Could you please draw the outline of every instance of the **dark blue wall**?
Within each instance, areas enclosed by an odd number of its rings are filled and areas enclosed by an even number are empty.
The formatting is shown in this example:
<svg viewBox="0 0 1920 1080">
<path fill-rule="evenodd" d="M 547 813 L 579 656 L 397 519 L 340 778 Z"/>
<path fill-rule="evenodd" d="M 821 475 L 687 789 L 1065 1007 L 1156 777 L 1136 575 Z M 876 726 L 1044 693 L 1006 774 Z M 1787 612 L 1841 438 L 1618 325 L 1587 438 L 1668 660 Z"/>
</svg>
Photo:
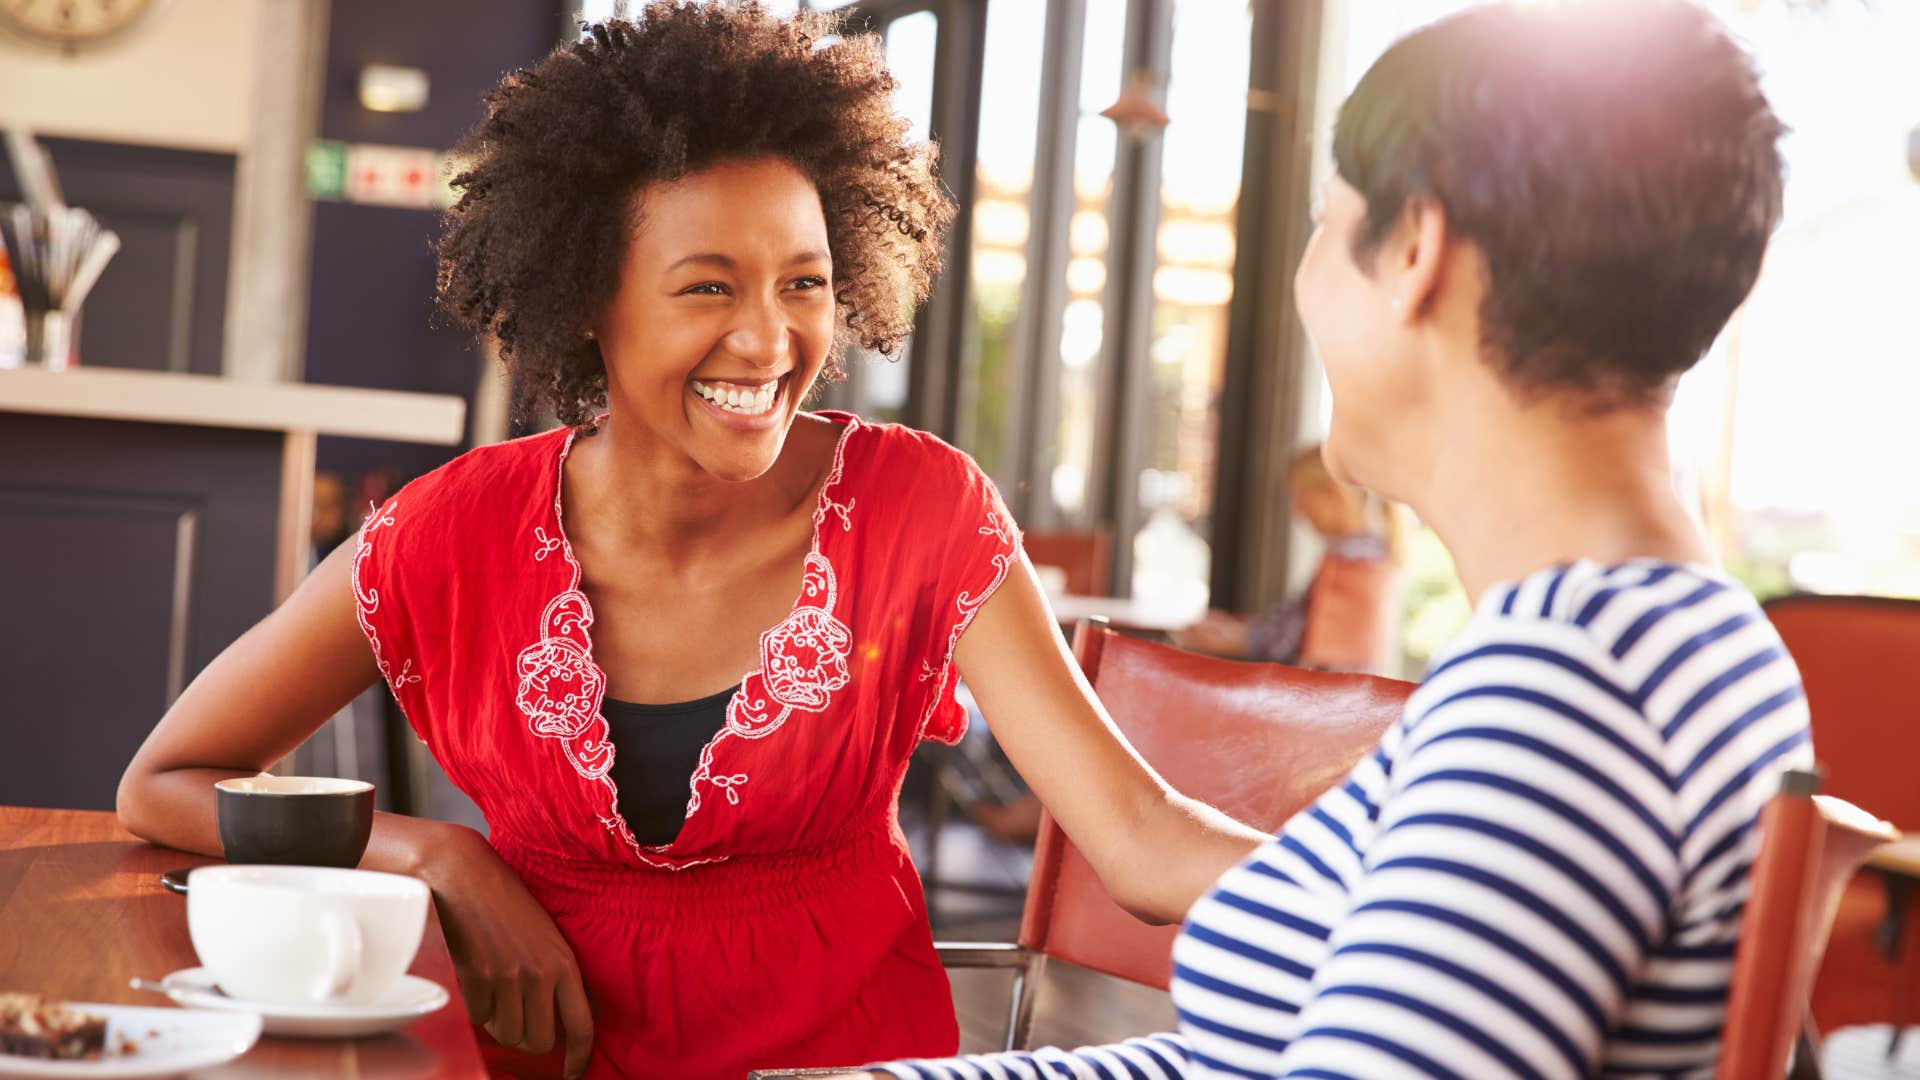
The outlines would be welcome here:
<svg viewBox="0 0 1920 1080">
<path fill-rule="evenodd" d="M 561 0 L 332 0 L 321 138 L 446 150 L 482 116 L 482 97 L 506 73 L 537 60 L 556 44 L 563 22 Z M 478 350 L 466 335 L 433 319 L 434 259 L 431 246 L 439 225 L 434 211 L 322 202 L 315 209 L 305 375 L 308 382 L 455 394 L 471 399 L 479 368 Z M 371 468 L 393 467 L 409 478 L 447 461 L 461 449 L 322 438 L 318 467 L 354 478 Z M 430 78 L 430 104 L 417 114 L 381 114 L 362 109 L 357 98 L 358 71 L 368 63 L 396 64 L 424 69 Z"/>
</svg>

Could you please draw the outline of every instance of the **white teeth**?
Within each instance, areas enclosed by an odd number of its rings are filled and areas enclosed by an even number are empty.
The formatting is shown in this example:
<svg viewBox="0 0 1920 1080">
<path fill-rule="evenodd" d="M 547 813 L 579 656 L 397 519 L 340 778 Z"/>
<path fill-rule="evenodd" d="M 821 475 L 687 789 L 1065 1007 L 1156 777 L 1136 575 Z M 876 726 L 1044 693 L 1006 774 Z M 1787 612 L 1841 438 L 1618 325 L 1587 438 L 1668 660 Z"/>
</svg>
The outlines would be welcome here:
<svg viewBox="0 0 1920 1080">
<path fill-rule="evenodd" d="M 698 395 L 723 410 L 749 416 L 763 415 L 771 409 L 779 393 L 779 381 L 766 383 L 756 387 L 742 388 L 736 385 L 706 383 L 695 381 L 691 384 Z"/>
</svg>

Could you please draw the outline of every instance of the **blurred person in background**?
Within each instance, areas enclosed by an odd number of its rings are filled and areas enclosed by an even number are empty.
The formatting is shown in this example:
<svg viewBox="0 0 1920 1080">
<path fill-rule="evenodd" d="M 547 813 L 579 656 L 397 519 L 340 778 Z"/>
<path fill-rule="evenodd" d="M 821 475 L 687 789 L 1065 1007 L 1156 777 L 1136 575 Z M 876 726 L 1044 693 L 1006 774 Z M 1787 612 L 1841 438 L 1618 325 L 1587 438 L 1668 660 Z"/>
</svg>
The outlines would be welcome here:
<svg viewBox="0 0 1920 1080">
<path fill-rule="evenodd" d="M 1324 547 L 1312 579 L 1304 592 L 1253 618 L 1222 611 L 1210 611 L 1199 624 L 1174 634 L 1174 642 L 1181 647 L 1226 657 L 1281 662 L 1315 669 L 1397 675 L 1395 622 L 1399 614 L 1401 519 L 1400 509 L 1357 487 L 1338 481 L 1328 470 L 1318 444 L 1299 451 L 1288 464 L 1287 479 L 1294 511 L 1315 533 Z"/>
</svg>

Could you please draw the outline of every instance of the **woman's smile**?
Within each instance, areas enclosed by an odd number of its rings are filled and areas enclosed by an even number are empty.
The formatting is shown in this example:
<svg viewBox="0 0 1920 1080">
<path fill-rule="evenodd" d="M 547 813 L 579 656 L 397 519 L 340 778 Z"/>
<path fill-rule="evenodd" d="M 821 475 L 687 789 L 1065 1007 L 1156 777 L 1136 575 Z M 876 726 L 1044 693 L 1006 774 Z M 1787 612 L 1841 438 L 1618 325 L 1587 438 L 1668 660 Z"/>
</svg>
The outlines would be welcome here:
<svg viewBox="0 0 1920 1080">
<path fill-rule="evenodd" d="M 698 410 L 717 422 L 735 430 L 757 432 L 776 427 L 787 411 L 787 387 L 791 377 L 791 373 L 775 379 L 757 381 L 689 379 L 688 392 Z"/>
</svg>

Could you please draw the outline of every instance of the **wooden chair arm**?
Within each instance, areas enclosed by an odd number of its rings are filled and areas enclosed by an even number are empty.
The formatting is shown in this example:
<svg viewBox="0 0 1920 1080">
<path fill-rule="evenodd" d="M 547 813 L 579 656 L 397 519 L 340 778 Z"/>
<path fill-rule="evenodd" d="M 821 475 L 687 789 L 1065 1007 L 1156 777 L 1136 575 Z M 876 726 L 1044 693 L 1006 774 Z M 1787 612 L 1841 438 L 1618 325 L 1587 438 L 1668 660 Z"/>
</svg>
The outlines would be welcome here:
<svg viewBox="0 0 1920 1080">
<path fill-rule="evenodd" d="M 934 947 L 943 967 L 968 969 L 991 968 L 1027 968 L 1035 954 L 1025 947 L 1014 943 L 988 942 L 936 942 Z"/>
</svg>

